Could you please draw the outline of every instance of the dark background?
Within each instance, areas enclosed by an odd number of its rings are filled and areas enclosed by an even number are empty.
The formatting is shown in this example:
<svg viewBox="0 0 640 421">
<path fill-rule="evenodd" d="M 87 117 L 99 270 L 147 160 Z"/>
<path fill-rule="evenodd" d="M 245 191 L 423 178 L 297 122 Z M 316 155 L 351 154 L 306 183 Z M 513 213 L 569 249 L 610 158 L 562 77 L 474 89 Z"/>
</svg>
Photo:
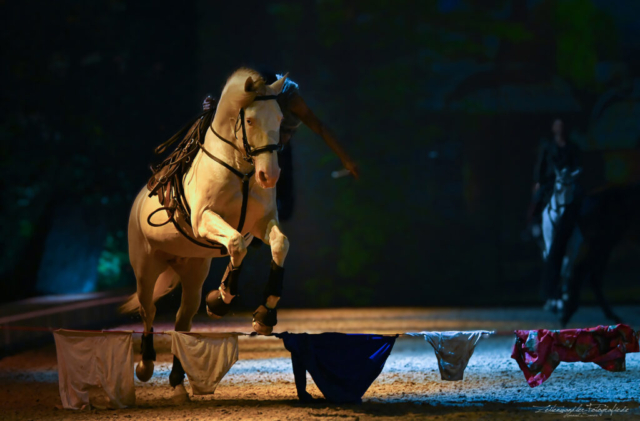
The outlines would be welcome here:
<svg viewBox="0 0 640 421">
<path fill-rule="evenodd" d="M 541 262 L 538 246 L 527 238 L 525 219 L 532 186 L 532 171 L 540 139 L 548 136 L 553 118 L 564 118 L 572 140 L 584 150 L 585 185 L 590 188 L 640 181 L 640 3 L 633 1 L 539 0 L 487 1 L 260 1 L 226 2 L 191 0 L 172 2 L 117 0 L 91 2 L 64 1 L 0 1 L 2 59 L 1 166 L 0 302 L 36 295 L 136 288 L 127 258 L 126 229 L 130 205 L 149 175 L 153 147 L 167 139 L 199 110 L 205 93 L 218 95 L 227 76 L 239 66 L 265 66 L 290 73 L 310 107 L 330 126 L 361 166 L 362 180 L 329 177 L 341 164 L 318 137 L 304 127 L 293 138 L 296 204 L 293 219 L 283 224 L 290 241 L 283 305 L 288 307 L 390 305 L 500 305 L 537 303 Z M 615 253 L 605 279 L 609 297 L 618 302 L 637 300 L 640 249 L 624 243 Z M 269 249 L 250 250 L 242 280 L 243 305 L 254 306 L 268 274 Z M 216 287 L 226 262 L 222 258 L 213 265 L 205 290 Z"/>
</svg>

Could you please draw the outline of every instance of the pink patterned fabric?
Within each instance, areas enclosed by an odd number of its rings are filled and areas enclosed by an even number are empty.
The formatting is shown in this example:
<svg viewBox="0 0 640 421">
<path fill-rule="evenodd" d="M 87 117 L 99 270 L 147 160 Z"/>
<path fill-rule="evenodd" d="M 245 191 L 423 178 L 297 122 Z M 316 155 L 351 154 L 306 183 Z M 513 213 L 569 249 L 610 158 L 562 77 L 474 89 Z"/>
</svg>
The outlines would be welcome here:
<svg viewBox="0 0 640 421">
<path fill-rule="evenodd" d="M 609 371 L 614 372 L 625 371 L 625 353 L 639 352 L 638 337 L 630 327 L 623 324 L 615 326 L 601 326 L 584 329 L 514 331 L 516 338 L 511 357 L 516 360 L 528 383 L 532 387 L 538 386 L 548 379 L 560 362 L 592 362 Z"/>
</svg>

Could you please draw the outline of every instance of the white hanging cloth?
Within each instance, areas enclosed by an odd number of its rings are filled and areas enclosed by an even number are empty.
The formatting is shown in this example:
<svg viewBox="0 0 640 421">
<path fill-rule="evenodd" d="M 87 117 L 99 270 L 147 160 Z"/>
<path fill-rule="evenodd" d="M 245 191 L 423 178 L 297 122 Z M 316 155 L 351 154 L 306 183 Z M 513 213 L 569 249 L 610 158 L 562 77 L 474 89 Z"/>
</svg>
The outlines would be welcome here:
<svg viewBox="0 0 640 421">
<path fill-rule="evenodd" d="M 423 336 L 433 346 L 441 375 L 441 379 L 452 381 L 462 380 L 465 368 L 474 352 L 476 344 L 483 336 L 493 334 L 493 331 L 480 331 L 455 331 L 433 332 L 426 331 L 415 333 L 407 333 L 407 335 L 416 336 Z"/>
<path fill-rule="evenodd" d="M 89 389 L 93 387 L 99 387 L 103 389 L 114 408 L 123 408 L 135 405 L 135 399 L 132 336 L 132 332 L 85 332 L 65 330 L 60 329 L 53 332 L 56 346 L 59 381 L 59 389 L 63 407 L 70 409 L 79 409 L 90 404 Z"/>
<path fill-rule="evenodd" d="M 222 379 L 238 359 L 238 333 L 184 333 L 172 331 L 168 332 L 172 338 L 171 352 L 179 359 L 188 377 L 194 395 L 213 394 Z"/>
</svg>

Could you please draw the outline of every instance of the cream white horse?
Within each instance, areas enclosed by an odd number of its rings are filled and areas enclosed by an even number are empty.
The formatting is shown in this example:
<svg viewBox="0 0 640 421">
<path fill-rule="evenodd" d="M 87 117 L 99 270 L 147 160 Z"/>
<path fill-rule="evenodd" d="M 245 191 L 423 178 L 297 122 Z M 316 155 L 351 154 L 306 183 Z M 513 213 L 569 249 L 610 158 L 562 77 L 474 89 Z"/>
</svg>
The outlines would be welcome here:
<svg viewBox="0 0 640 421">
<path fill-rule="evenodd" d="M 143 188 L 135 199 L 130 216 L 128 233 L 130 259 L 137 281 L 137 292 L 120 308 L 124 312 L 140 312 L 145 332 L 151 332 L 156 311 L 155 301 L 182 283 L 182 299 L 175 323 L 175 331 L 189 331 L 194 316 L 200 306 L 202 287 L 209 270 L 212 258 L 230 256 L 230 265 L 219 289 L 212 291 L 207 299 L 207 313 L 214 318 L 223 316 L 237 292 L 237 275 L 247 251 L 247 244 L 255 237 L 270 245 L 272 253 L 272 271 L 263 304 L 254 315 L 253 327 L 260 334 L 270 334 L 276 322 L 275 309 L 280 294 L 283 268 L 289 244 L 278 223 L 274 189 L 280 173 L 274 146 L 279 143 L 279 130 L 282 113 L 275 98 L 282 90 L 286 76 L 268 86 L 254 70 L 240 68 L 228 79 L 220 97 L 211 127 L 207 128 L 205 140 L 182 180 L 184 196 L 190 209 L 190 222 L 178 212 L 174 224 L 154 226 L 170 215 L 163 211 L 158 212 L 148 221 L 149 216 L 161 206 L 156 197 L 150 197 L 148 188 Z M 144 334 L 142 340 L 142 362 L 135 368 L 139 380 L 147 381 L 153 374 L 155 356 L 152 334 Z M 170 379 L 177 401 L 189 399 L 183 384 L 184 372 L 179 362 L 175 357 Z M 244 197 L 246 196 L 244 224 L 240 224 Z M 214 244 L 223 246 L 216 249 L 201 245 Z M 243 176 L 249 190 L 243 193 Z M 272 278 L 280 282 L 280 288 L 273 286 Z M 240 225 L 244 226 L 239 233 L 236 228 Z M 255 169 L 255 176 L 249 176 Z"/>
</svg>

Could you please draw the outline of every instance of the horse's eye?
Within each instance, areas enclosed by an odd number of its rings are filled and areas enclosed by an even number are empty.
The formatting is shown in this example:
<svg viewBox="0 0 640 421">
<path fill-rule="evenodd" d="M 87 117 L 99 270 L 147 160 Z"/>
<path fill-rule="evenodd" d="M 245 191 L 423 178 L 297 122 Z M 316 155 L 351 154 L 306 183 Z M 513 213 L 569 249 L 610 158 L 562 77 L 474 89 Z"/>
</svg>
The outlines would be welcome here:
<svg viewBox="0 0 640 421">
<path fill-rule="evenodd" d="M 253 121 L 251 119 L 247 119 L 246 122 L 249 126 L 251 126 Z"/>
</svg>

